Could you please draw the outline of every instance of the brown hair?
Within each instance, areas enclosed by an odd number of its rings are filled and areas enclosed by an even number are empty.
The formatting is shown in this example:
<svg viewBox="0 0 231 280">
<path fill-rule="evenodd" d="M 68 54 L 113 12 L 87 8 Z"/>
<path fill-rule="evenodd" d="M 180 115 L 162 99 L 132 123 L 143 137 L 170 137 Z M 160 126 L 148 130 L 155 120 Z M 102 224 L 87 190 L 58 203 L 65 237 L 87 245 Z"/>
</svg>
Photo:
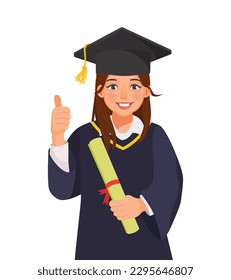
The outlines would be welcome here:
<svg viewBox="0 0 231 280">
<path fill-rule="evenodd" d="M 108 75 L 106 74 L 97 74 L 96 78 L 95 89 L 95 97 L 94 101 L 92 117 L 92 121 L 96 120 L 100 128 L 103 140 L 107 150 L 109 150 L 110 146 L 110 133 L 112 138 L 114 148 L 116 145 L 116 136 L 114 128 L 110 118 L 112 112 L 106 105 L 103 98 L 99 97 L 97 93 L 100 93 L 104 86 L 106 82 Z M 147 133 L 150 124 L 151 114 L 150 98 L 146 97 L 143 102 L 139 109 L 133 114 L 140 118 L 143 123 L 144 127 L 139 141 L 140 142 L 144 139 Z M 150 87 L 150 79 L 149 74 L 138 75 L 143 86 L 148 88 L 150 91 L 152 96 L 159 96 L 154 94 Z M 98 86 L 100 88 L 97 90 Z"/>
</svg>

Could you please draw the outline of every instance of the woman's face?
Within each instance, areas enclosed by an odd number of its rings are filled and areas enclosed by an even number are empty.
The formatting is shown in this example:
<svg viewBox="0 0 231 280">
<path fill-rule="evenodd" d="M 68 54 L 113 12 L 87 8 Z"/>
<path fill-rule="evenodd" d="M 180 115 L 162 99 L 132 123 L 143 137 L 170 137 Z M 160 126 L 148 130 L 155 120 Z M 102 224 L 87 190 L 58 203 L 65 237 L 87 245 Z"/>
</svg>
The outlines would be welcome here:
<svg viewBox="0 0 231 280">
<path fill-rule="evenodd" d="M 121 116 L 128 116 L 132 114 L 139 109 L 142 104 L 144 99 L 150 95 L 150 90 L 142 85 L 138 75 L 127 76 L 123 76 L 109 75 L 107 78 L 105 85 L 101 92 L 97 95 L 104 99 L 105 103 L 110 110 L 115 114 Z"/>
</svg>

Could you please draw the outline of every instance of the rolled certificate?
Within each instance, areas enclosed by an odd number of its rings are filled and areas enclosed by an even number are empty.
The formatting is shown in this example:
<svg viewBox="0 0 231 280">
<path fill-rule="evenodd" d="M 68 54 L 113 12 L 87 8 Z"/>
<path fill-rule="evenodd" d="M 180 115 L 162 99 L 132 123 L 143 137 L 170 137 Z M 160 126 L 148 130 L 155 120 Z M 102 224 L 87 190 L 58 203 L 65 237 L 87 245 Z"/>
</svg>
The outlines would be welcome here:
<svg viewBox="0 0 231 280">
<path fill-rule="evenodd" d="M 95 162 L 100 173 L 105 184 L 109 194 L 112 200 L 119 200 L 126 196 L 125 195 L 125 194 L 120 183 L 117 175 L 108 154 L 101 138 L 99 137 L 90 141 L 88 145 Z M 133 218 L 134 219 L 130 219 L 121 221 L 126 233 L 131 234 L 136 232 L 140 229 L 135 219 Z"/>
</svg>

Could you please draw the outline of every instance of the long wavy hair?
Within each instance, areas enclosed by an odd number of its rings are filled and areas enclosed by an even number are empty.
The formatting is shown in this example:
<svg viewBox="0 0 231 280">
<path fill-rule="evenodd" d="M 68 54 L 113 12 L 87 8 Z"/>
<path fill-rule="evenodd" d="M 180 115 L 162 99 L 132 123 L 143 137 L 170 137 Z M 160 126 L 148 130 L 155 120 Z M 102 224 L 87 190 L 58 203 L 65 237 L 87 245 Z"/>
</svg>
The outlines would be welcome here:
<svg viewBox="0 0 231 280">
<path fill-rule="evenodd" d="M 92 121 L 96 120 L 100 128 L 102 136 L 106 149 L 109 150 L 110 146 L 110 139 L 114 140 L 113 141 L 113 149 L 116 145 L 116 136 L 115 132 L 110 116 L 112 112 L 106 105 L 103 98 L 99 97 L 97 93 L 100 93 L 104 86 L 106 82 L 108 75 L 106 74 L 97 74 L 96 78 L 95 89 L 95 95 L 93 109 L 92 117 Z M 135 112 L 133 114 L 140 118 L 144 126 L 139 142 L 143 141 L 147 133 L 150 123 L 151 118 L 151 114 L 150 97 L 146 97 L 143 102 L 139 109 Z M 138 75 L 143 86 L 149 89 L 152 96 L 160 96 L 154 94 L 150 87 L 150 79 L 149 74 Z"/>
</svg>

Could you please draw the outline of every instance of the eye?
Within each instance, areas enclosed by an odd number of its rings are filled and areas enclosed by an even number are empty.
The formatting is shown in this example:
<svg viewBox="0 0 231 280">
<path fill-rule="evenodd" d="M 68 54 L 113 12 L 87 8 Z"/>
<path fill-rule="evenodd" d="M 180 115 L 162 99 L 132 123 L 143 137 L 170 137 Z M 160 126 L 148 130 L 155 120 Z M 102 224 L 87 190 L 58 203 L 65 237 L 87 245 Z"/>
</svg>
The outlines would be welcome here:
<svg viewBox="0 0 231 280">
<path fill-rule="evenodd" d="M 117 90 L 118 88 L 119 87 L 115 84 L 112 84 L 106 87 L 109 89 L 112 90 Z"/>
<path fill-rule="evenodd" d="M 136 84 L 132 84 L 130 87 L 131 90 L 137 90 L 141 88 L 141 87 Z"/>
</svg>

